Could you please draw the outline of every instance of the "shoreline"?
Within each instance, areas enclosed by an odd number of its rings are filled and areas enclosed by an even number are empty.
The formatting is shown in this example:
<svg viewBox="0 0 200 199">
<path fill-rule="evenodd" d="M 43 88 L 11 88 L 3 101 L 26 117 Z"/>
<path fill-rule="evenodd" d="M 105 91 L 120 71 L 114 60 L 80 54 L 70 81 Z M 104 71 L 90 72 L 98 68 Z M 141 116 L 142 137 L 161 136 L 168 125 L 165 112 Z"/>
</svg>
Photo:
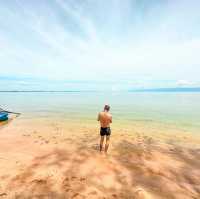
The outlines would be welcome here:
<svg viewBox="0 0 200 199">
<path fill-rule="evenodd" d="M 0 152 L 0 197 L 7 198 L 25 198 L 29 197 L 44 198 L 104 198 L 108 199 L 117 198 L 156 198 L 174 198 L 181 199 L 198 198 L 200 194 L 200 161 L 198 157 L 200 156 L 200 141 L 199 136 L 193 137 L 186 132 L 175 134 L 176 130 L 149 126 L 145 127 L 142 124 L 136 123 L 126 128 L 113 125 L 112 127 L 111 144 L 109 150 L 108 155 L 100 154 L 98 150 L 99 136 L 99 130 L 98 123 L 93 124 L 81 123 L 65 123 L 56 121 L 46 120 L 38 120 L 32 121 L 21 118 L 17 118 L 7 124 L 0 127 L 0 143 L 1 147 Z"/>
</svg>

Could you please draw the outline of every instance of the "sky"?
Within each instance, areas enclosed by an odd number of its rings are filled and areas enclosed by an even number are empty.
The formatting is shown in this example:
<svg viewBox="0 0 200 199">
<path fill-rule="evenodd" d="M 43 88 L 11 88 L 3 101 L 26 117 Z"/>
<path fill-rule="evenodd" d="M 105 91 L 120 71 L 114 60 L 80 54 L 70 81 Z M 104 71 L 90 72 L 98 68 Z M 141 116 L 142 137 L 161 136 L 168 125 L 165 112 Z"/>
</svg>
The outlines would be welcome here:
<svg viewBox="0 0 200 199">
<path fill-rule="evenodd" d="M 108 87 L 113 90 L 128 88 L 173 87 L 180 86 L 192 87 L 200 86 L 200 60 L 199 56 L 200 48 L 200 0 L 93 0 L 45 0 L 41 1 L 37 0 L 2 0 L 0 3 L 0 90 L 24 88 L 47 89 L 84 88 L 95 89 L 95 86 L 103 89 Z"/>
</svg>

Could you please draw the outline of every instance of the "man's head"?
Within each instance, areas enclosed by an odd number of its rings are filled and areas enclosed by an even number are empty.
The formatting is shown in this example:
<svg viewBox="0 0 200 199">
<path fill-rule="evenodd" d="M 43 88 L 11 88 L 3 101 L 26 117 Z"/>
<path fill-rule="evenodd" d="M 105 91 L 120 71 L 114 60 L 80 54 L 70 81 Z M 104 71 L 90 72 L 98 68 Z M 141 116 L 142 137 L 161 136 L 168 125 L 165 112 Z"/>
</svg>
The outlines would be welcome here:
<svg viewBox="0 0 200 199">
<path fill-rule="evenodd" d="M 104 107 L 104 111 L 109 111 L 110 110 L 110 106 L 106 104 Z"/>
</svg>

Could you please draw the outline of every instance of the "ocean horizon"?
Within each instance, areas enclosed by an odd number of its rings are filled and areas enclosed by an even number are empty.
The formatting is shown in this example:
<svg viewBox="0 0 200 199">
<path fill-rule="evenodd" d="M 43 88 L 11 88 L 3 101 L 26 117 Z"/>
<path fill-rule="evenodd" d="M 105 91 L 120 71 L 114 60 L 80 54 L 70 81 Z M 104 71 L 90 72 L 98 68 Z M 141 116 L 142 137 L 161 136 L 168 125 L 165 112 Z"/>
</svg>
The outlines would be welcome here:
<svg viewBox="0 0 200 199">
<path fill-rule="evenodd" d="M 0 90 L 0 92 L 200 92 L 200 87 L 167 87 L 165 88 L 148 88 L 136 89 L 118 90 L 105 90 L 107 91 L 101 90 L 97 90 L 99 89 L 93 90 L 69 90 L 71 89 L 67 90 Z"/>
</svg>

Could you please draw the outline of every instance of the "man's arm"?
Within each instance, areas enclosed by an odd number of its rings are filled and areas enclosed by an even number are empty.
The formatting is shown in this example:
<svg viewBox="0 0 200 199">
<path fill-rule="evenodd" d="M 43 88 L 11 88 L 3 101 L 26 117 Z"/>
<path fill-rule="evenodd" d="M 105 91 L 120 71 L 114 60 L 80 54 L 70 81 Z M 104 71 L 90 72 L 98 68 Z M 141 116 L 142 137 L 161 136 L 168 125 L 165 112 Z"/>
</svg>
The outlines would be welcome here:
<svg viewBox="0 0 200 199">
<path fill-rule="evenodd" d="M 112 123 L 112 114 L 110 117 L 110 123 Z"/>
<path fill-rule="evenodd" d="M 99 112 L 97 119 L 97 121 L 100 121 L 100 114 Z"/>
</svg>

